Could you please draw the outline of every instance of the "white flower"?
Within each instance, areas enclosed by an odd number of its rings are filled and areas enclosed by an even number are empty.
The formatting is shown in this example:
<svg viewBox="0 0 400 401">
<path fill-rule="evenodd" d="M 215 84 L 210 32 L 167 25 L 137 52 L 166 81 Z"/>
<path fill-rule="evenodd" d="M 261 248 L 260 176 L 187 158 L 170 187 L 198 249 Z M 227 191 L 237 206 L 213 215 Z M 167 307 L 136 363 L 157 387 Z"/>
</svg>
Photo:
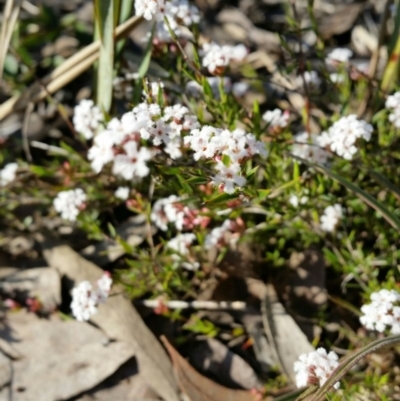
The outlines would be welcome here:
<svg viewBox="0 0 400 401">
<path fill-rule="evenodd" d="M 331 150 L 347 160 L 351 160 L 358 150 L 356 144 L 357 139 L 362 138 L 367 141 L 370 141 L 373 130 L 373 127 L 364 120 L 358 120 L 356 115 L 350 115 L 341 118 L 330 127 L 327 131 L 322 133 L 321 135 L 324 139 L 324 146 L 329 145 Z"/>
<path fill-rule="evenodd" d="M 241 171 L 240 165 L 237 163 L 233 163 L 229 166 L 225 166 L 222 162 L 219 161 L 216 166 L 218 174 L 212 178 L 212 183 L 217 186 L 223 189 L 227 193 L 232 194 L 235 190 L 235 186 L 239 187 L 243 187 L 246 183 L 246 179 L 239 175 Z"/>
<path fill-rule="evenodd" d="M 335 228 L 341 219 L 343 215 L 343 211 L 341 205 L 339 204 L 334 204 L 336 205 L 326 207 L 324 211 L 324 212 L 320 219 L 320 227 L 323 231 L 330 232 L 334 231 Z"/>
<path fill-rule="evenodd" d="M 222 239 L 223 239 L 225 233 L 230 231 L 231 230 L 232 220 L 225 220 L 221 227 L 216 227 L 206 236 L 205 243 L 205 249 L 209 249 L 214 246 L 217 246 L 221 240 Z"/>
<path fill-rule="evenodd" d="M 95 137 L 93 146 L 89 149 L 87 157 L 91 162 L 92 169 L 98 174 L 106 164 L 110 162 L 114 159 L 115 155 L 113 148 L 114 144 L 114 139 L 110 131 L 107 130 L 102 132 Z"/>
<path fill-rule="evenodd" d="M 136 15 L 141 16 L 142 16 L 147 20 L 152 20 L 154 16 L 160 17 L 158 15 L 162 14 L 165 6 L 165 4 L 164 0 L 135 0 L 135 7 Z"/>
<path fill-rule="evenodd" d="M 295 135 L 294 139 L 295 143 L 292 147 L 292 151 L 293 155 L 297 156 L 303 159 L 319 164 L 326 164 L 329 158 L 330 154 L 324 150 L 325 144 L 324 136 L 320 135 L 312 134 L 308 134 L 307 132 L 303 132 Z"/>
<path fill-rule="evenodd" d="M 7 185 L 15 180 L 17 169 L 18 171 L 18 164 L 16 163 L 7 163 L 1 171 L 0 169 L 0 187 L 6 186 Z"/>
<path fill-rule="evenodd" d="M 198 8 L 190 4 L 188 0 L 173 0 L 167 4 L 167 8 L 168 12 L 180 25 L 189 26 L 200 23 L 200 14 Z"/>
<path fill-rule="evenodd" d="M 296 384 L 299 389 L 308 385 L 316 385 L 322 386 L 327 380 L 335 369 L 339 366 L 338 355 L 332 351 L 328 353 L 324 348 L 318 348 L 317 350 L 309 353 L 300 355 L 298 360 L 294 364 L 294 370 L 296 374 Z M 337 389 L 339 388 L 340 384 L 339 382 L 333 386 Z"/>
<path fill-rule="evenodd" d="M 372 293 L 370 297 L 371 301 L 371 304 L 366 304 L 361 307 L 361 311 L 363 314 L 360 318 L 360 323 L 369 330 L 374 330 L 383 333 L 388 327 L 392 334 L 400 334 L 400 307 L 397 305 L 400 301 L 400 293 L 394 290 L 381 289 L 380 291 Z"/>
<path fill-rule="evenodd" d="M 87 139 L 91 139 L 104 120 L 104 117 L 99 107 L 95 106 L 92 100 L 83 99 L 74 109 L 73 122 L 75 130 L 83 135 Z"/>
<path fill-rule="evenodd" d="M 337 73 L 331 73 L 330 76 L 331 81 L 334 83 L 342 83 L 344 81 L 344 77 L 343 74 Z"/>
<path fill-rule="evenodd" d="M 123 200 L 127 200 L 129 196 L 130 191 L 129 187 L 118 187 L 114 194 L 116 198 Z"/>
<path fill-rule="evenodd" d="M 97 303 L 105 303 L 109 295 L 113 281 L 109 272 L 104 272 L 104 273 L 101 278 L 97 280 L 97 290 L 96 288 Z"/>
<path fill-rule="evenodd" d="M 152 208 L 151 216 L 151 220 L 160 230 L 167 231 L 169 223 L 173 223 L 178 230 L 182 230 L 183 226 L 184 220 L 185 215 L 181 207 L 178 206 L 179 202 L 182 199 L 174 195 L 172 195 L 167 198 L 160 199 L 155 202 Z"/>
<path fill-rule="evenodd" d="M 400 128 L 400 91 L 388 96 L 388 97 L 385 104 L 386 110 L 387 108 L 391 112 L 389 116 L 389 120 L 396 126 L 394 127 Z"/>
<path fill-rule="evenodd" d="M 82 189 L 78 188 L 76 189 L 59 192 L 53 202 L 54 207 L 57 212 L 60 213 L 63 219 L 71 221 L 75 221 L 81 209 L 84 205 L 87 197 L 85 193 Z"/>
<path fill-rule="evenodd" d="M 151 98 L 156 99 L 157 101 L 159 92 L 160 90 L 162 94 L 163 93 L 164 85 L 164 83 L 160 81 L 161 82 L 150 82 L 152 83 L 147 82 L 148 90 L 148 92 L 147 92 L 143 89 L 142 93 L 147 100 L 148 100 Z"/>
<path fill-rule="evenodd" d="M 278 109 L 274 109 L 273 111 L 269 110 L 264 113 L 262 117 L 264 121 L 265 121 L 269 124 L 269 128 L 271 129 L 278 128 L 284 128 L 288 125 L 289 119 L 289 113 L 285 111 L 286 112 L 282 112 L 282 110 Z"/>
<path fill-rule="evenodd" d="M 295 208 L 296 208 L 300 205 L 298 204 L 303 204 L 307 203 L 308 199 L 308 197 L 307 196 L 303 196 L 299 199 L 297 195 L 292 194 L 289 199 L 289 203 Z"/>
<path fill-rule="evenodd" d="M 219 75 L 220 72 L 224 71 L 231 61 L 242 61 L 246 57 L 248 52 L 246 47 L 243 45 L 232 46 L 224 45 L 226 46 L 221 46 L 214 42 L 204 44 L 202 48 L 202 52 L 203 56 L 202 65 L 207 68 L 210 73 L 214 75 Z"/>
<path fill-rule="evenodd" d="M 187 233 L 183 234 L 179 234 L 175 237 L 166 243 L 166 247 L 176 252 L 178 254 L 173 255 L 173 259 L 180 263 L 181 266 L 189 270 L 197 270 L 201 265 L 197 262 L 191 260 L 190 255 L 189 248 L 196 239 L 195 234 L 191 233 Z"/>
<path fill-rule="evenodd" d="M 72 300 L 71 305 L 70 305 L 73 316 L 79 321 L 88 321 L 97 311 L 98 304 L 106 302 L 112 285 L 112 279 L 109 273 L 105 272 L 101 278 L 97 282 L 97 287 L 95 290 L 89 281 L 83 281 L 71 290 Z"/>
<path fill-rule="evenodd" d="M 70 306 L 72 311 L 73 316 L 79 321 L 86 321 L 90 319 L 93 314 L 97 313 L 97 296 L 93 289 L 92 284 L 88 281 L 83 281 L 76 287 L 72 289 L 72 301 Z"/>
<path fill-rule="evenodd" d="M 350 59 L 352 57 L 353 53 L 350 49 L 344 48 L 336 48 L 330 52 L 327 56 L 326 58 L 326 62 L 331 65 L 335 65 L 335 63 L 347 63 Z"/>
<path fill-rule="evenodd" d="M 115 157 L 112 171 L 114 175 L 119 175 L 127 180 L 131 180 L 135 178 L 143 178 L 149 174 L 150 170 L 146 164 L 151 158 L 151 153 L 148 149 L 142 146 L 138 151 L 138 143 L 135 141 L 129 141 L 122 147 L 127 154 L 120 154 Z"/>
<path fill-rule="evenodd" d="M 319 77 L 317 72 L 313 70 L 314 71 L 305 71 L 304 74 L 304 79 L 306 83 L 311 89 L 318 88 L 321 84 L 321 78 Z"/>
</svg>

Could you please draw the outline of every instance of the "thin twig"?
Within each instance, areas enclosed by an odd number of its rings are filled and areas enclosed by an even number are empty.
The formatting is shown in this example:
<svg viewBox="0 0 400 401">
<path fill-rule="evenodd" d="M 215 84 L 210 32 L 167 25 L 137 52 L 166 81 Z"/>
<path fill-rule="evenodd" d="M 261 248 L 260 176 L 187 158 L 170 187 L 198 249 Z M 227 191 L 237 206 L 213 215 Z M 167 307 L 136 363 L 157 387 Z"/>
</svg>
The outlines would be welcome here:
<svg viewBox="0 0 400 401">
<path fill-rule="evenodd" d="M 27 106 L 25 110 L 23 125 L 22 130 L 22 143 L 26 158 L 30 164 L 32 161 L 32 157 L 29 146 L 28 132 L 30 116 L 34 108 L 34 105 L 31 101 Z"/>
<path fill-rule="evenodd" d="M 193 309 L 216 310 L 243 310 L 247 309 L 247 304 L 242 301 L 234 301 L 230 302 L 222 301 L 218 302 L 212 301 L 193 301 L 189 302 L 178 300 L 173 300 L 165 301 L 157 299 L 147 300 L 137 301 L 136 303 L 143 306 L 151 308 L 156 308 L 162 305 L 166 306 L 169 309 Z"/>
</svg>

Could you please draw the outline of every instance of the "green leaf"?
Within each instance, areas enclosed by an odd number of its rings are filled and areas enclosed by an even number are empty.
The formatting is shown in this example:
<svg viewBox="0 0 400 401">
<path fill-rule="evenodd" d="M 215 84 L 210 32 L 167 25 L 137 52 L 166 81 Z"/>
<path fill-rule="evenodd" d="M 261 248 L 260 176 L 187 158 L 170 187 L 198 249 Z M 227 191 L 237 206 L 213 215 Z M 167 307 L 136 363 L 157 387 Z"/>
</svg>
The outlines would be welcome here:
<svg viewBox="0 0 400 401">
<path fill-rule="evenodd" d="M 193 189 L 191 187 L 183 177 L 179 174 L 176 176 L 181 186 L 184 190 L 186 194 L 193 194 Z"/>
<path fill-rule="evenodd" d="M 146 48 L 145 53 L 139 68 L 138 71 L 138 75 L 139 79 L 143 79 L 146 75 L 149 68 L 151 59 L 153 44 L 153 40 L 155 29 L 155 25 L 154 23 L 152 30 L 152 32 L 147 45 Z"/>
<path fill-rule="evenodd" d="M 400 63 L 400 36 L 398 36 L 395 45 L 384 70 L 382 79 L 381 86 L 382 91 L 386 92 L 390 92 L 393 88 L 399 77 Z"/>
<path fill-rule="evenodd" d="M 202 177 L 193 177 L 188 179 L 187 178 L 186 182 L 192 184 L 196 185 L 207 184 L 209 181 L 209 179 Z"/>
<path fill-rule="evenodd" d="M 113 82 L 114 52 L 114 30 L 115 26 L 114 7 L 114 0 L 95 0 L 95 15 L 97 31 L 100 36 L 101 43 L 97 76 L 97 103 L 104 112 L 109 112 L 111 107 L 112 100 Z"/>
<path fill-rule="evenodd" d="M 224 203 L 230 200 L 238 198 L 236 194 L 221 193 L 223 194 L 219 194 L 213 198 L 205 202 L 208 205 L 215 205 L 219 204 Z"/>
<path fill-rule="evenodd" d="M 318 165 L 293 155 L 292 157 L 313 168 L 318 171 L 323 173 L 329 177 L 337 181 L 349 190 L 356 194 L 363 201 L 382 215 L 388 223 L 389 223 L 396 229 L 400 231 L 400 222 L 399 218 L 389 211 L 385 206 L 372 196 L 360 188 L 326 167 L 321 165 Z"/>
</svg>

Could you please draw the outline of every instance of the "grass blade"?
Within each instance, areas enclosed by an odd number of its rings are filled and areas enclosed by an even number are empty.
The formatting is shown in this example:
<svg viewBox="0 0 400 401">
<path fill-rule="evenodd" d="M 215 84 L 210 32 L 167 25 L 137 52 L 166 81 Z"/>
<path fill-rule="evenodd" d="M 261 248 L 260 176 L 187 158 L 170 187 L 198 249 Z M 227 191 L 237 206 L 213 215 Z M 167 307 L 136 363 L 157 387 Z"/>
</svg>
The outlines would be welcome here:
<svg viewBox="0 0 400 401">
<path fill-rule="evenodd" d="M 108 112 L 111 108 L 113 84 L 114 49 L 114 24 L 115 20 L 114 13 L 114 0 L 95 0 L 95 15 L 97 31 L 98 31 L 100 39 L 100 50 L 98 70 L 97 81 L 97 90 L 96 95 L 97 99 L 97 103 L 103 111 Z"/>
<path fill-rule="evenodd" d="M 12 97 L 0 105 L 0 121 L 5 118 L 14 111 L 24 109 L 29 101 L 37 102 L 54 93 L 69 83 L 84 71 L 91 67 L 94 62 L 99 58 L 100 41 L 96 41 L 81 50 L 65 61 L 50 74 L 43 78 L 40 83 L 34 83 L 25 91 L 21 94 Z M 115 33 L 116 41 L 124 37 L 143 21 L 143 17 L 133 16 L 129 20 L 117 27 Z"/>
<path fill-rule="evenodd" d="M 3 13 L 3 22 L 1 27 L 0 36 L 0 41 L 1 45 L 0 50 L 0 80 L 2 79 L 4 66 L 5 61 L 11 39 L 14 27 L 18 19 L 20 9 L 22 0 L 7 0 Z"/>
<path fill-rule="evenodd" d="M 371 207 L 380 213 L 385 219 L 389 223 L 396 229 L 400 231 L 400 219 L 398 218 L 385 207 L 385 206 L 372 196 L 360 188 L 326 167 L 324 166 L 315 164 L 303 159 L 293 155 L 290 155 L 294 158 L 322 173 L 337 181 L 349 190 L 356 194 L 358 197 Z"/>
</svg>

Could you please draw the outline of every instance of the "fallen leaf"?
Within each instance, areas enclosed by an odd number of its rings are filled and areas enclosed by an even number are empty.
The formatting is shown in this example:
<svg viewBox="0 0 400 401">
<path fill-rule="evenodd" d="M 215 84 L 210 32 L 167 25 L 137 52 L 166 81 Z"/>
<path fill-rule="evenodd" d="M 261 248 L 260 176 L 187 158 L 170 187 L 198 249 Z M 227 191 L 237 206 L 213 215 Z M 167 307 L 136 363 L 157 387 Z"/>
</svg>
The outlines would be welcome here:
<svg viewBox="0 0 400 401">
<path fill-rule="evenodd" d="M 34 314 L 22 311 L 7 314 L 6 324 L 10 328 L 8 340 L 22 357 L 13 363 L 12 391 L 14 401 L 46 401 L 65 400 L 93 387 L 109 376 L 121 365 L 133 356 L 133 351 L 128 343 L 118 342 L 109 342 L 106 336 L 99 330 L 88 324 L 75 321 L 63 321 L 58 317 L 54 315 L 49 319 L 40 319 Z"/>
<path fill-rule="evenodd" d="M 295 380 L 294 363 L 301 354 L 314 351 L 314 348 L 308 340 L 306 336 L 291 316 L 286 311 L 284 307 L 279 301 L 276 293 L 272 285 L 268 284 L 266 297 L 262 301 L 262 313 L 264 326 L 268 340 L 275 352 L 276 361 L 281 367 L 284 373 L 294 382 Z"/>
<path fill-rule="evenodd" d="M 255 401 L 256 396 L 248 391 L 240 390 L 233 390 L 222 386 L 203 376 L 194 369 L 190 365 L 175 349 L 163 335 L 161 339 L 171 358 L 173 365 L 175 376 L 182 392 L 188 397 L 190 401 Z"/>
<path fill-rule="evenodd" d="M 126 342 L 130 344 L 138 360 L 139 370 L 151 387 L 167 401 L 179 401 L 176 383 L 174 379 L 171 364 L 163 348 L 146 325 L 130 301 L 120 294 L 116 294 L 109 297 L 106 303 L 100 306 L 97 314 L 93 315 L 91 320 L 106 333 L 112 339 Z M 91 262 L 83 258 L 68 246 L 62 245 L 56 246 L 42 242 L 44 256 L 50 266 L 58 270 L 61 275 L 66 277 L 70 281 L 71 285 L 84 280 L 95 281 L 103 274 L 103 270 Z"/>
<path fill-rule="evenodd" d="M 212 374 L 219 379 L 220 382 L 230 387 L 236 387 L 247 389 L 262 388 L 263 385 L 250 365 L 241 357 L 233 352 L 225 345 L 216 339 L 210 338 L 209 337 L 206 341 L 198 342 L 191 350 L 189 357 L 191 362 L 198 370 Z"/>
</svg>

